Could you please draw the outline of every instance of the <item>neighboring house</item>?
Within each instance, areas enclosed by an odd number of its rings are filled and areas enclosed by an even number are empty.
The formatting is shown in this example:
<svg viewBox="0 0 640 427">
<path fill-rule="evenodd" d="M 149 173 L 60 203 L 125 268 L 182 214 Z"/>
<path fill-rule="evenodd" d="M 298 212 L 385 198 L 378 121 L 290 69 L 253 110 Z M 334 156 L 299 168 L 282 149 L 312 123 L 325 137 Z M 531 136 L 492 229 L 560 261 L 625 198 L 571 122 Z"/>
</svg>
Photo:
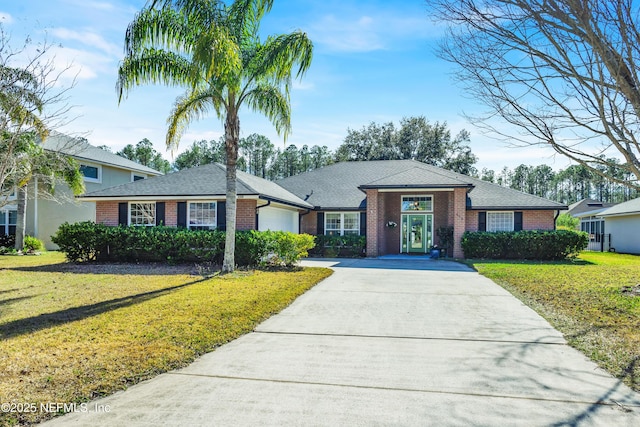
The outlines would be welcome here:
<svg viewBox="0 0 640 427">
<path fill-rule="evenodd" d="M 238 229 L 283 230 L 313 234 L 349 235 L 366 235 L 367 256 L 403 253 L 427 253 L 433 244 L 438 244 L 437 229 L 444 226 L 453 227 L 455 241 L 452 252 L 455 257 L 464 257 L 459 241 L 464 231 L 504 231 L 541 229 L 546 230 L 555 229 L 555 220 L 560 210 L 567 210 L 565 205 L 415 161 L 405 160 L 338 163 L 278 181 L 274 183 L 238 171 Z M 216 228 L 224 225 L 225 173 L 224 166 L 216 164 L 203 166 L 87 194 L 83 200 L 96 201 L 96 221 L 110 225 L 127 224 L 148 225 L 163 224 L 175 226 Z"/>
<path fill-rule="evenodd" d="M 90 192 L 124 183 L 143 179 L 162 174 L 157 171 L 91 145 L 84 141 L 75 139 L 59 133 L 52 133 L 42 146 L 45 150 L 62 152 L 74 158 L 80 165 L 80 169 L 84 176 L 86 192 Z M 44 197 L 34 197 L 38 192 L 38 180 L 29 183 L 26 216 L 26 234 L 36 237 L 44 241 L 47 249 L 58 249 L 51 241 L 51 237 L 57 230 L 62 223 L 95 220 L 95 204 L 82 203 L 75 199 L 69 188 L 61 183 L 55 186 L 55 201 Z M 15 227 L 17 216 L 15 205 L 8 205 L 0 208 L 0 234 L 15 234 Z"/>
<path fill-rule="evenodd" d="M 640 197 L 623 203 L 618 204 L 602 211 L 597 215 L 604 219 L 606 231 L 611 237 L 610 247 L 612 251 L 621 253 L 640 254 Z"/>
<path fill-rule="evenodd" d="M 599 213 L 610 207 L 614 206 L 614 203 L 606 203 L 592 199 L 587 198 L 570 205 L 567 213 L 576 218 L 580 219 L 579 229 L 588 233 L 595 239 L 597 235 L 605 234 L 604 219 L 599 216 Z"/>
<path fill-rule="evenodd" d="M 95 202 L 96 210 L 96 222 L 113 226 L 126 225 L 153 226 L 157 225 L 176 226 L 194 229 L 226 229 L 226 168 L 219 164 L 209 164 L 142 181 L 134 182 L 82 195 L 82 200 Z M 237 171 L 237 230 L 280 230 L 299 233 L 299 216 L 314 207 L 273 182 L 243 172 Z"/>
</svg>

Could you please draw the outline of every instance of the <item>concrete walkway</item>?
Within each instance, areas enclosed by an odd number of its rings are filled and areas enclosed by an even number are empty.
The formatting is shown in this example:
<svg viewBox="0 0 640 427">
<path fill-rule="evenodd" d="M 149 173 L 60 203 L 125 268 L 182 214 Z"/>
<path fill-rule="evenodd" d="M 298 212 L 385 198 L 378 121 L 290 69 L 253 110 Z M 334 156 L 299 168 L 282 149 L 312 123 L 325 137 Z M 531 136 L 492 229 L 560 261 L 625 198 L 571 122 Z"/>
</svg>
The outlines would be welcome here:
<svg viewBox="0 0 640 427">
<path fill-rule="evenodd" d="M 388 425 L 481 426 L 527 425 L 640 426 L 640 396 L 607 374 L 580 353 L 567 346 L 562 336 L 538 315 L 494 283 L 459 264 L 440 260 L 403 259 L 306 261 L 305 265 L 321 265 L 334 267 L 336 273 L 295 301 L 290 307 L 261 324 L 256 330 L 202 357 L 187 368 L 162 375 L 124 391 L 89 404 L 88 412 L 69 414 L 48 424 L 53 425 L 119 426 L 300 425 Z"/>
</svg>

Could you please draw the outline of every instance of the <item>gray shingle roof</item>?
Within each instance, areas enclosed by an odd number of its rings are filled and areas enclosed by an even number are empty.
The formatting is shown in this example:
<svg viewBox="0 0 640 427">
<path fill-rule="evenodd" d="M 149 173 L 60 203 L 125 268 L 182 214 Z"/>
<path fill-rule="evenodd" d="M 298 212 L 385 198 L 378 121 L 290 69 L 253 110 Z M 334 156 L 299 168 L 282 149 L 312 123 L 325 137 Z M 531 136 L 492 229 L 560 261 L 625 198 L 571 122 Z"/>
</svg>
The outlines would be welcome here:
<svg viewBox="0 0 640 427">
<path fill-rule="evenodd" d="M 58 151 L 73 157 L 79 160 L 85 160 L 111 166 L 116 168 L 125 169 L 152 175 L 162 175 L 159 171 L 137 163 L 128 159 L 93 146 L 84 141 L 73 138 L 60 133 L 54 132 L 47 138 L 43 144 L 43 148 L 50 151 Z"/>
<path fill-rule="evenodd" d="M 182 170 L 177 172 L 124 184 L 86 194 L 83 198 L 93 199 L 108 198 L 122 198 L 131 200 L 136 197 L 172 197 L 181 198 L 207 196 L 226 197 L 226 170 L 224 166 L 216 163 Z M 237 171 L 237 195 L 258 196 L 278 202 L 305 208 L 313 207 L 285 189 L 270 181 L 243 172 Z"/>
<path fill-rule="evenodd" d="M 469 187 L 467 209 L 548 209 L 561 210 L 566 209 L 565 205 L 440 168 L 411 160 L 393 160 L 387 161 L 350 162 L 339 163 L 277 181 L 278 184 L 320 209 L 364 209 L 366 205 L 366 197 L 362 190 L 366 188 L 416 188 Z"/>
<path fill-rule="evenodd" d="M 582 216 L 582 214 L 591 212 L 600 211 L 615 205 L 615 203 L 605 203 L 592 199 L 586 198 L 572 204 L 568 206 L 568 213 L 573 216 Z"/>
<path fill-rule="evenodd" d="M 640 214 L 640 197 L 623 203 L 618 204 L 603 211 L 598 215 L 604 217 L 608 216 L 629 215 L 635 215 Z"/>
</svg>

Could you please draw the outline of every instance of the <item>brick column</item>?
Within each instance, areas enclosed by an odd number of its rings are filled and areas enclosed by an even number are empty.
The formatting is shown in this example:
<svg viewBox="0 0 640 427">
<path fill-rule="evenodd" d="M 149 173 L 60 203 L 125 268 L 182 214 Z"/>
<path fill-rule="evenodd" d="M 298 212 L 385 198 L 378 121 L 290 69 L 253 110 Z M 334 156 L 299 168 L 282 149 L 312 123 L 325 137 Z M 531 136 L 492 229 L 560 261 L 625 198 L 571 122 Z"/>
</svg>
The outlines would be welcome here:
<svg viewBox="0 0 640 427">
<path fill-rule="evenodd" d="M 378 234 L 379 230 L 378 225 L 379 225 L 378 204 L 378 189 L 366 189 L 367 203 L 367 213 L 366 218 L 367 222 L 366 253 L 367 257 L 378 257 Z"/>
<path fill-rule="evenodd" d="M 454 258 L 463 258 L 464 254 L 461 245 L 461 238 L 466 229 L 466 188 L 455 188 L 453 198 L 453 210 L 454 241 L 453 254 Z"/>
</svg>

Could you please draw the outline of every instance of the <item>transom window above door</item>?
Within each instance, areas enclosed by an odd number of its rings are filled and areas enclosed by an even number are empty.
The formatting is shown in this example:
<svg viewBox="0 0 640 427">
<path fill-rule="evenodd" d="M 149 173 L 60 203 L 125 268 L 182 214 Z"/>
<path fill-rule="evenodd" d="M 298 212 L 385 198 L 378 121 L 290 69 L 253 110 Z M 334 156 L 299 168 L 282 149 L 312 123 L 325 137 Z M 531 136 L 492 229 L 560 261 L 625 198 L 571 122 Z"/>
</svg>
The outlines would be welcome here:
<svg viewBox="0 0 640 427">
<path fill-rule="evenodd" d="M 401 208 L 403 212 L 409 212 L 422 211 L 429 212 L 433 211 L 433 203 L 432 196 L 402 196 Z"/>
</svg>

